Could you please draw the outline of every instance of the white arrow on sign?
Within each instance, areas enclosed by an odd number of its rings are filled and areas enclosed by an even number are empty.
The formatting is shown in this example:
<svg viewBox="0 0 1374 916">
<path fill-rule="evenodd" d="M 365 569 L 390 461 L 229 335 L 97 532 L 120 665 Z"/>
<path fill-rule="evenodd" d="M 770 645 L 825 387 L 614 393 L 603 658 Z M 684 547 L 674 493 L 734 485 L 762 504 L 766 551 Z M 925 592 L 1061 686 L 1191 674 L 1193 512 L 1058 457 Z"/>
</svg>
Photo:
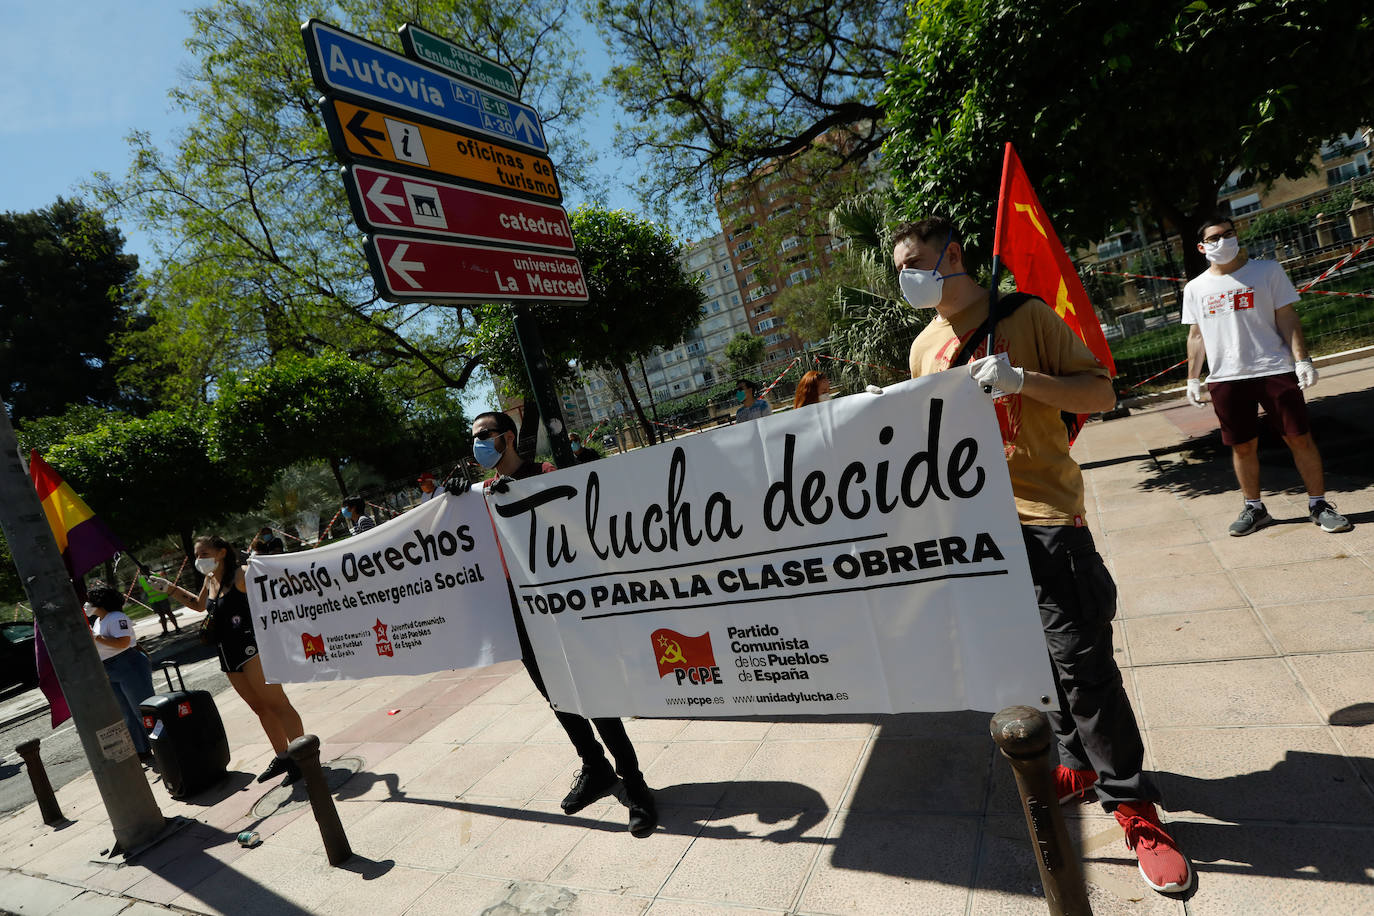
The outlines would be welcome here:
<svg viewBox="0 0 1374 916">
<path fill-rule="evenodd" d="M 526 142 L 532 144 L 537 144 L 539 141 L 539 135 L 535 126 L 524 111 L 519 111 L 515 120 L 515 128 L 517 132 L 523 131 L 526 136 Z"/>
<path fill-rule="evenodd" d="M 410 286 L 415 289 L 419 289 L 422 285 L 409 275 L 409 271 L 424 272 L 425 266 L 422 262 L 402 260 L 409 248 L 409 244 L 399 244 L 386 265 Z"/>
<path fill-rule="evenodd" d="M 385 194 L 384 189 L 390 180 L 380 176 L 367 193 L 367 199 L 386 215 L 387 219 L 394 223 L 402 222 L 391 209 L 389 205 L 401 205 L 405 203 L 404 197 Z"/>
</svg>

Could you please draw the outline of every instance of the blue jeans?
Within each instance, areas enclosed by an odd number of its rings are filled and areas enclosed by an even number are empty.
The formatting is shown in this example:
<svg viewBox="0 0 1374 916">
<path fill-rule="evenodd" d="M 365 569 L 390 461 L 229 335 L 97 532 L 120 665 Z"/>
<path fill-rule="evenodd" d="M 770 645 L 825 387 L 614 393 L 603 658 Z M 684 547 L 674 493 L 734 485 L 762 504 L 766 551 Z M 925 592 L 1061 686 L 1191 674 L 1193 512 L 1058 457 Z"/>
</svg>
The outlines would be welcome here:
<svg viewBox="0 0 1374 916">
<path fill-rule="evenodd" d="M 151 665 L 146 655 L 135 647 L 131 647 L 103 662 L 117 701 L 132 736 L 136 751 L 140 754 L 146 754 L 150 748 L 139 710 L 140 703 L 156 692 L 153 683 Z"/>
</svg>

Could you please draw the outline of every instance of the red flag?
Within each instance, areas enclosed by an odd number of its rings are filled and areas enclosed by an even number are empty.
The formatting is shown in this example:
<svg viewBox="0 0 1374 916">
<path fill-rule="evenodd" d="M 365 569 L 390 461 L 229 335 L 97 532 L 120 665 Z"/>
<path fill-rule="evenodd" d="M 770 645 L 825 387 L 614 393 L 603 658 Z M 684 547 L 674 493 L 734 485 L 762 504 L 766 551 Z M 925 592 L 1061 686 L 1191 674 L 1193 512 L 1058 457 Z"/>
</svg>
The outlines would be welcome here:
<svg viewBox="0 0 1374 916">
<path fill-rule="evenodd" d="M 29 471 L 46 518 L 73 583 L 80 593 L 85 595 L 81 577 L 91 569 L 116 556 L 123 550 L 123 545 L 52 467 L 34 449 L 30 456 Z M 40 688 L 50 703 L 51 724 L 54 728 L 70 717 L 70 712 L 35 620 L 35 656 Z"/>
<path fill-rule="evenodd" d="M 715 663 L 709 631 L 695 637 L 686 636 L 670 629 L 662 628 L 651 633 L 651 641 L 661 678 L 680 668 L 713 667 Z"/>
<path fill-rule="evenodd" d="M 1047 217 L 1012 145 L 1009 141 L 1006 145 L 993 252 L 1014 274 L 1018 290 L 1035 296 L 1047 302 L 1083 341 L 1102 364 L 1115 376 L 1115 368 L 1109 346 L 1077 272 Z"/>
</svg>

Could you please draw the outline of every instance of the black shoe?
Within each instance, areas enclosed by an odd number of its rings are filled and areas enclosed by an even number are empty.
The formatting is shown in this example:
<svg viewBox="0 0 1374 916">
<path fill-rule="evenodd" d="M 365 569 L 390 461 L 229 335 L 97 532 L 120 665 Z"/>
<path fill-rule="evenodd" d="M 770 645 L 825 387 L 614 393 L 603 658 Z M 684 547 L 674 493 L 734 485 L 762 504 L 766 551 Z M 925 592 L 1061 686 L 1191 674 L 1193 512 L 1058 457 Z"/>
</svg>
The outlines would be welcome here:
<svg viewBox="0 0 1374 916">
<path fill-rule="evenodd" d="M 264 772 L 257 777 L 257 783 L 263 783 L 277 776 L 288 772 L 288 765 L 295 765 L 286 756 L 275 756 Z"/>
<path fill-rule="evenodd" d="M 1273 519 L 1262 504 L 1260 507 L 1252 507 L 1247 504 L 1243 509 L 1236 521 L 1229 526 L 1229 535 L 1237 537 L 1249 535 L 1255 531 L 1272 523 Z"/>
<path fill-rule="evenodd" d="M 150 750 L 138 754 L 138 758 L 142 765 L 148 766 L 149 768 L 156 769 L 156 762 L 154 754 Z"/>
<path fill-rule="evenodd" d="M 589 805 L 611 793 L 615 787 L 618 779 L 613 769 L 606 763 L 599 767 L 582 767 L 574 780 L 570 791 L 560 803 L 565 814 L 571 815 L 585 808 Z"/>
<path fill-rule="evenodd" d="M 287 758 L 286 763 L 286 777 L 281 784 L 283 786 L 289 786 L 300 780 L 303 776 L 303 772 L 294 759 Z"/>
<path fill-rule="evenodd" d="M 646 838 L 652 834 L 658 822 L 656 806 L 652 792 L 642 778 L 624 780 L 625 798 L 629 810 L 628 829 L 635 838 Z"/>
</svg>

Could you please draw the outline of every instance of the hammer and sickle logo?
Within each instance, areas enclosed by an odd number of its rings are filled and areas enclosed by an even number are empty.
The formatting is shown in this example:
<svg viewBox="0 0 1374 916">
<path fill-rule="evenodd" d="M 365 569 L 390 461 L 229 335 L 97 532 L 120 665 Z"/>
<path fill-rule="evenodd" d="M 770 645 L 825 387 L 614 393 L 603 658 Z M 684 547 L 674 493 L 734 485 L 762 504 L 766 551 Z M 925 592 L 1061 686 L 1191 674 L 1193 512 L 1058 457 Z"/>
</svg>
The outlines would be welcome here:
<svg viewBox="0 0 1374 916">
<path fill-rule="evenodd" d="M 675 641 L 670 640 L 665 637 L 660 637 L 660 644 L 665 648 L 662 657 L 658 660 L 660 664 L 666 664 L 673 665 L 685 663 L 685 658 L 682 653 L 679 644 Z"/>
</svg>

